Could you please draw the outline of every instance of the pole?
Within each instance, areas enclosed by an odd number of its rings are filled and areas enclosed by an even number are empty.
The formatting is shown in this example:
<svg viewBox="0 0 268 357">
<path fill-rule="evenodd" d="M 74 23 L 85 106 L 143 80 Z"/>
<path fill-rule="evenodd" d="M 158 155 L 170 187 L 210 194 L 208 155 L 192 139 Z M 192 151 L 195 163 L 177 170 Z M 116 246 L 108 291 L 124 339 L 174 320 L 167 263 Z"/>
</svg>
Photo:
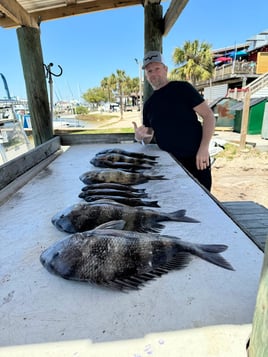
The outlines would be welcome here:
<svg viewBox="0 0 268 357">
<path fill-rule="evenodd" d="M 240 143 L 240 150 L 244 150 L 245 148 L 247 131 L 248 129 L 249 112 L 250 104 L 250 98 L 251 94 L 250 92 L 250 88 L 248 88 L 245 93 L 243 105 L 242 119 L 241 124 Z"/>
<path fill-rule="evenodd" d="M 22 64 L 25 82 L 26 86 L 28 103 L 31 117 L 32 131 L 35 147 L 49 140 L 53 137 L 53 126 L 50 118 L 48 94 L 43 63 L 44 63 L 40 38 L 40 29 L 33 28 L 25 26 L 17 29 L 17 33 Z"/>
<path fill-rule="evenodd" d="M 136 57 L 135 60 L 139 68 L 139 95 L 140 99 L 139 104 L 140 116 L 142 122 L 142 117 L 143 101 L 142 84 L 142 66 L 141 64 L 137 59 Z"/>
<path fill-rule="evenodd" d="M 268 332 L 267 328 L 268 320 L 268 245 L 266 241 L 262 270 L 260 279 L 255 308 L 252 326 L 252 330 L 251 334 L 249 347 L 248 352 L 249 357 L 263 357 L 268 355 Z"/>
</svg>

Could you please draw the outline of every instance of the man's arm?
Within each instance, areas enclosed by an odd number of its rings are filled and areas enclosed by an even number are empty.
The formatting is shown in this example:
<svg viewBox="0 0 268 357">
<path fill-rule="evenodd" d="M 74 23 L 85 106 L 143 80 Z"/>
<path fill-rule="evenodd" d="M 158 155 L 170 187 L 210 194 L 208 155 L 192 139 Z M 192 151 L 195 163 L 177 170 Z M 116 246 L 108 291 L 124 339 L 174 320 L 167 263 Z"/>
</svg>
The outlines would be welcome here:
<svg viewBox="0 0 268 357">
<path fill-rule="evenodd" d="M 210 107 L 208 106 L 206 102 L 203 102 L 197 106 L 193 108 L 196 112 L 203 120 L 202 138 L 198 152 L 197 151 L 196 162 L 197 168 L 202 170 L 202 169 L 206 168 L 209 164 L 209 144 L 212 137 L 214 133 L 215 127 L 215 119 L 214 114 Z"/>
</svg>

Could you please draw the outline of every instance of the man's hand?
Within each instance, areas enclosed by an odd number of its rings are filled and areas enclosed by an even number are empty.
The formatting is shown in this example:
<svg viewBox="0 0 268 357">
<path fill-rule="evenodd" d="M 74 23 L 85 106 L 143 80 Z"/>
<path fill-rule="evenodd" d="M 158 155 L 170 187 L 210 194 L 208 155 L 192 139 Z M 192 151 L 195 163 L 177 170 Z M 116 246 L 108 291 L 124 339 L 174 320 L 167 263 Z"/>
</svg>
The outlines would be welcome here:
<svg viewBox="0 0 268 357">
<path fill-rule="evenodd" d="M 135 134 L 135 139 L 140 142 L 147 144 L 152 140 L 153 136 L 154 133 L 152 128 L 146 127 L 143 125 L 142 125 L 138 127 L 136 123 L 136 122 L 133 121 L 134 128 Z"/>
<path fill-rule="evenodd" d="M 208 149 L 204 149 L 200 147 L 197 153 L 196 158 L 196 165 L 198 170 L 203 170 L 209 167 L 210 165 L 210 158 Z"/>
</svg>

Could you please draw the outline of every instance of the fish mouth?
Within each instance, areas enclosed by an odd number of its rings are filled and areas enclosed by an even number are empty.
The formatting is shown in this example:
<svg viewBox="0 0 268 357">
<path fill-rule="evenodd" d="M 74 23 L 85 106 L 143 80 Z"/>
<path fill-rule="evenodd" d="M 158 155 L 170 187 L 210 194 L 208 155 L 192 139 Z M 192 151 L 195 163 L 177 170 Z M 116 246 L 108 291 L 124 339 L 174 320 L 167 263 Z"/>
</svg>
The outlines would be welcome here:
<svg viewBox="0 0 268 357">
<path fill-rule="evenodd" d="M 76 231 L 73 225 L 70 220 L 63 217 L 64 218 L 53 217 L 51 221 L 52 221 L 52 223 L 58 230 L 62 232 L 75 233 Z"/>
<path fill-rule="evenodd" d="M 52 262 L 49 258 L 42 254 L 40 257 L 40 261 L 43 266 L 45 267 L 48 272 L 58 276 L 60 276 L 65 279 L 70 279 L 70 267 L 66 264 L 63 263 L 65 262 L 60 262 L 56 259 L 59 255 L 59 253 L 58 252 L 53 255 Z"/>
</svg>

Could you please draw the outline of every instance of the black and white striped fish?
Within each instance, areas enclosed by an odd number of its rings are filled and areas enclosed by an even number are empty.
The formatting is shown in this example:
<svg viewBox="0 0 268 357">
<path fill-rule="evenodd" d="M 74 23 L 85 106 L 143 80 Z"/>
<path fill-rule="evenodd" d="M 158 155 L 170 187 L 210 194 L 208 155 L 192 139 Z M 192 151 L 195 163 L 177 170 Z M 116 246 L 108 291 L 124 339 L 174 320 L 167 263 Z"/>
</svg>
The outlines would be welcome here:
<svg viewBox="0 0 268 357">
<path fill-rule="evenodd" d="M 193 223 L 198 223 L 199 221 L 193 218 L 186 216 L 186 210 L 178 210 L 174 212 L 163 212 L 152 209 L 139 207 L 132 207 L 115 202 L 106 203 L 104 199 L 102 202 L 97 201 L 90 203 L 81 203 L 70 206 L 59 212 L 52 217 L 52 223 L 60 230 L 70 233 L 81 232 L 93 229 L 102 224 L 114 220 L 119 220 L 123 219 L 126 223 L 124 228 L 127 230 L 143 232 L 157 232 L 164 226 L 159 222 L 168 221 L 186 222 Z"/>
<path fill-rule="evenodd" d="M 146 234 L 122 230 L 125 221 L 116 221 L 107 223 L 93 230 L 68 236 L 57 242 L 45 250 L 40 257 L 41 262 L 48 271 L 67 279 L 88 282 L 120 290 L 135 290 L 141 288 L 145 283 L 171 271 L 185 268 L 189 263 L 192 255 L 225 269 L 234 270 L 232 266 L 219 254 L 227 249 L 227 245 L 217 244 L 195 244 L 184 241 L 177 237 L 150 233 Z"/>
<path fill-rule="evenodd" d="M 108 182 L 113 183 L 118 183 L 128 185 L 132 185 L 144 183 L 150 180 L 165 180 L 164 175 L 152 175 L 134 172 L 129 172 L 117 169 L 101 169 L 97 170 L 93 170 L 83 173 L 79 178 L 84 184 L 88 185 L 94 183 Z"/>
</svg>

